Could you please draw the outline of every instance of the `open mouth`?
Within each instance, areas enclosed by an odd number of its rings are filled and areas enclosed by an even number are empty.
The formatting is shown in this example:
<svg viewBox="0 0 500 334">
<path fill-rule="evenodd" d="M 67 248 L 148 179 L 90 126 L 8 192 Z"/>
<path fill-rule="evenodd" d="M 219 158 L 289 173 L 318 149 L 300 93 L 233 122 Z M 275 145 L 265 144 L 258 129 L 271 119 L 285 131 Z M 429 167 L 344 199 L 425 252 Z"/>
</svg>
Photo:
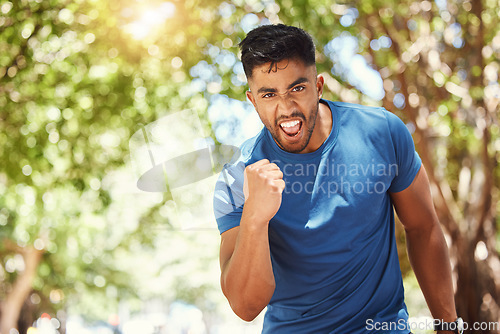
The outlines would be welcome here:
<svg viewBox="0 0 500 334">
<path fill-rule="evenodd" d="M 294 137 L 298 136 L 301 131 L 302 125 L 302 121 L 300 120 L 293 120 L 289 121 L 281 122 L 280 127 L 287 137 Z"/>
</svg>

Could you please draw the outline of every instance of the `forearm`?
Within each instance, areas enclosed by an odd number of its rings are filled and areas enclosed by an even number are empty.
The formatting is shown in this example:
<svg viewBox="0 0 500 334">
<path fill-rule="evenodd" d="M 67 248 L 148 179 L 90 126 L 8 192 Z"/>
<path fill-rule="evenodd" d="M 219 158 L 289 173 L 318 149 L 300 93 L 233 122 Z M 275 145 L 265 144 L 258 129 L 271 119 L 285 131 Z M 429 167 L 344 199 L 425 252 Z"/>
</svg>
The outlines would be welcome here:
<svg viewBox="0 0 500 334">
<path fill-rule="evenodd" d="M 274 292 L 275 284 L 270 255 L 268 235 L 268 222 L 256 222 L 253 213 L 243 210 L 238 234 L 233 253 L 222 269 L 221 282 L 222 289 L 230 304 L 234 312 L 244 320 L 249 321 L 253 320 L 268 304 Z"/>
<path fill-rule="evenodd" d="M 427 303 L 432 315 L 436 319 L 440 319 L 446 321 L 454 321 L 457 317 L 454 300 L 454 296 L 451 269 L 448 251 L 444 236 L 438 222 L 430 225 L 428 230 L 423 230 L 417 229 L 406 231 L 408 253 L 409 259 Z"/>
</svg>

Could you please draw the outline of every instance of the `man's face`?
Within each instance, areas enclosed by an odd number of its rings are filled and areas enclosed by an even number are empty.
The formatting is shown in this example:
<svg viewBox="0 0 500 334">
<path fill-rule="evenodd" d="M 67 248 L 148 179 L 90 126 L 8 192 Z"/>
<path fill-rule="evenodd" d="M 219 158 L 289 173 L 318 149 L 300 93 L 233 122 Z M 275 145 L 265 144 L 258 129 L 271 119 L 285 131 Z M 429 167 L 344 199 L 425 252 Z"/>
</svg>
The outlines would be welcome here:
<svg viewBox="0 0 500 334">
<path fill-rule="evenodd" d="M 270 132 L 275 141 L 283 150 L 294 153 L 305 153 L 313 151 L 319 147 L 315 141 L 314 133 L 319 107 L 319 100 L 322 94 L 323 78 L 316 75 L 315 65 L 307 66 L 301 60 L 290 59 L 281 61 L 269 71 L 270 63 L 257 66 L 253 69 L 253 73 L 249 80 L 250 91 L 247 92 L 247 96 L 254 106 L 262 122 Z"/>
</svg>

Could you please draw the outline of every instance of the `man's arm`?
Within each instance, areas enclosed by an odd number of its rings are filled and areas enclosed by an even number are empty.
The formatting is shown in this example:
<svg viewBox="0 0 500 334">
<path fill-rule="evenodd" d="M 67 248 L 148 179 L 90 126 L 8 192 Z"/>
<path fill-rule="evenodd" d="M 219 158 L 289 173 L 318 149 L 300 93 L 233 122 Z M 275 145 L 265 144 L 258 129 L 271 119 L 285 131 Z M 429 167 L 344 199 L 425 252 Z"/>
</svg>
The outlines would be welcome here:
<svg viewBox="0 0 500 334">
<path fill-rule="evenodd" d="M 270 255 L 268 232 L 269 221 L 277 212 L 281 204 L 281 194 L 284 188 L 283 174 L 276 165 L 266 160 L 261 160 L 245 168 L 245 180 L 244 184 L 245 202 L 239 226 L 222 233 L 220 250 L 221 282 L 222 291 L 228 300 L 233 311 L 243 320 L 251 321 L 267 306 L 274 292 L 275 284 Z"/>
<path fill-rule="evenodd" d="M 433 204 L 427 175 L 423 165 L 412 183 L 406 190 L 390 194 L 397 213 L 404 226 L 406 234 L 408 256 L 433 318 L 451 322 L 455 321 L 457 317 L 455 306 L 450 261 L 447 246 Z M 444 334 L 452 332 L 440 332 Z"/>
</svg>

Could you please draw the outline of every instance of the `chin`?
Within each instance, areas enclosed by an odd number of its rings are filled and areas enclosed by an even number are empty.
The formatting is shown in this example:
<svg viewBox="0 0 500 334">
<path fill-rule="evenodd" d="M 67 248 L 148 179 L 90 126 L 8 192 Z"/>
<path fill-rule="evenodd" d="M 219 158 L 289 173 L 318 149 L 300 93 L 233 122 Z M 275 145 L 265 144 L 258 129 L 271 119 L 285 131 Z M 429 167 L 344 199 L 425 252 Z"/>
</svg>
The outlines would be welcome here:
<svg viewBox="0 0 500 334">
<path fill-rule="evenodd" d="M 306 149 L 308 143 L 300 143 L 284 145 L 282 141 L 280 141 L 279 143 L 278 141 L 278 146 L 284 150 L 290 153 L 300 153 Z"/>
</svg>

